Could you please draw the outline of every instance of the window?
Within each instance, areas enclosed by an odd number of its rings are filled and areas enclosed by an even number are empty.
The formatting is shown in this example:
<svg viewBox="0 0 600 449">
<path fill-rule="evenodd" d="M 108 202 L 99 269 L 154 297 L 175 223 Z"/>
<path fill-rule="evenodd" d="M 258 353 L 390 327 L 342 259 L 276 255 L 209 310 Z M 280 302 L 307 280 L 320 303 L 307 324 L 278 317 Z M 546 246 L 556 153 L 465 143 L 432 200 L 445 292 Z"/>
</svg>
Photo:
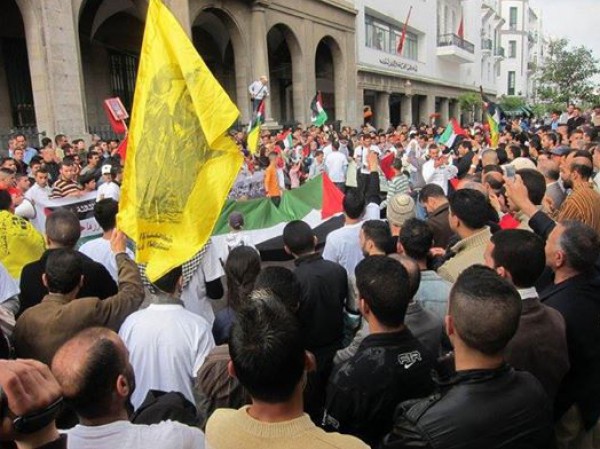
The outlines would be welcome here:
<svg viewBox="0 0 600 449">
<path fill-rule="evenodd" d="M 514 96 L 515 94 L 515 86 L 516 72 L 514 71 L 509 71 L 508 74 L 508 90 L 507 94 L 510 96 Z"/>
<path fill-rule="evenodd" d="M 512 40 L 510 41 L 509 42 L 509 53 L 508 57 L 511 58 L 516 58 L 517 47 L 517 43 L 516 40 Z"/>
<path fill-rule="evenodd" d="M 509 29 L 512 30 L 516 30 L 517 28 L 517 22 L 518 8 L 516 7 L 510 7 L 509 12 Z"/>
<path fill-rule="evenodd" d="M 397 48 L 401 38 L 402 33 L 402 29 L 373 18 L 369 16 L 365 16 L 365 25 L 366 37 L 365 42 L 367 47 L 375 49 L 392 54 L 397 54 Z M 404 46 L 402 57 L 407 59 L 418 60 L 418 35 L 407 31 Z"/>
<path fill-rule="evenodd" d="M 114 52 L 110 54 L 110 73 L 112 94 L 119 97 L 127 110 L 132 111 L 133 98 L 137 73 L 138 57 L 128 54 Z"/>
</svg>

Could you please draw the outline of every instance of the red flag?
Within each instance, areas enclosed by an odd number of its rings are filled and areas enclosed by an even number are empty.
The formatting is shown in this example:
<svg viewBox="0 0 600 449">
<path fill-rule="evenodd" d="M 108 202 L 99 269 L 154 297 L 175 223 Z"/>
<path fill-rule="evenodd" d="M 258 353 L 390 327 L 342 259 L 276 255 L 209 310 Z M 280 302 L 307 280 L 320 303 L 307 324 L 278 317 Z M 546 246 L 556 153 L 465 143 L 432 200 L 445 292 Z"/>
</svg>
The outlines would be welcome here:
<svg viewBox="0 0 600 449">
<path fill-rule="evenodd" d="M 395 154 L 394 152 L 390 152 L 390 153 L 381 159 L 380 164 L 381 169 L 385 176 L 387 180 L 392 180 L 395 174 L 395 173 L 392 167 L 392 165 L 395 159 Z"/>
<path fill-rule="evenodd" d="M 321 215 L 322 219 L 326 219 L 338 213 L 343 212 L 343 201 L 344 195 L 335 185 L 331 180 L 326 173 L 322 173 L 322 206 Z"/>
<path fill-rule="evenodd" d="M 407 18 L 403 26 L 402 34 L 401 35 L 398 45 L 397 50 L 398 55 L 402 55 L 404 47 L 405 40 L 406 38 L 407 28 L 410 17 L 412 10 L 412 6 L 411 6 L 408 13 Z"/>
<path fill-rule="evenodd" d="M 108 118 L 111 126 L 115 134 L 123 134 L 127 132 L 127 128 L 125 124 L 124 120 L 129 117 L 119 98 L 112 98 L 106 99 L 103 103 L 103 107 Z"/>
<path fill-rule="evenodd" d="M 125 162 L 127 149 L 128 136 L 125 136 L 125 137 L 120 143 L 117 149 L 117 153 L 120 157 L 122 162 Z"/>
<path fill-rule="evenodd" d="M 464 18 L 465 17 L 461 16 L 461 20 L 459 25 L 458 32 L 457 34 L 459 38 L 464 39 Z"/>
</svg>

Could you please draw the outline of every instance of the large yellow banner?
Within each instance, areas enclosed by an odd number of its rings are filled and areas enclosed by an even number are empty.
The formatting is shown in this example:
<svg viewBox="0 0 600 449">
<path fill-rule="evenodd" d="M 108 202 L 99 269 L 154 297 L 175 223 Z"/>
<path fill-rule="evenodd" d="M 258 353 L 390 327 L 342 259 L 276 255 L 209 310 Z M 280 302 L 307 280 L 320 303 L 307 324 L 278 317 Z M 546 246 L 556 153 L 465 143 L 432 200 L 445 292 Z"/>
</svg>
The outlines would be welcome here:
<svg viewBox="0 0 600 449">
<path fill-rule="evenodd" d="M 231 187 L 242 164 L 242 157 L 234 142 L 226 133 L 239 115 L 237 108 L 206 66 L 177 20 L 160 0 L 150 0 L 139 65 L 130 129 L 118 225 L 137 245 L 136 260 L 140 263 L 147 263 L 146 274 L 152 282 L 173 268 L 192 258 L 207 242 Z"/>
</svg>

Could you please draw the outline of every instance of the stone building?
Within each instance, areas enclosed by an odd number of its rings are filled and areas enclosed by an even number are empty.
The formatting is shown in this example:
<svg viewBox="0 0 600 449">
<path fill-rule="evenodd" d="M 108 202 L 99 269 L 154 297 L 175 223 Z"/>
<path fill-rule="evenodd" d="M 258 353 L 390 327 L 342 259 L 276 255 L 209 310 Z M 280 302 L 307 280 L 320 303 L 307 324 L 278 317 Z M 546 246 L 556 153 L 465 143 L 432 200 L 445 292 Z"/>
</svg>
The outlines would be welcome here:
<svg viewBox="0 0 600 449">
<path fill-rule="evenodd" d="M 108 128 L 101 104 L 105 98 L 118 94 L 129 109 L 132 103 L 137 65 L 148 4 L 147 0 L 2 0 L 0 19 L 0 136 L 18 128 L 29 129 L 35 142 L 35 129 L 50 136 L 60 132 L 73 137 Z M 268 115 L 279 124 L 308 121 L 310 101 L 317 90 L 322 91 L 324 105 L 331 118 L 346 123 L 357 123 L 359 106 L 356 95 L 355 26 L 356 12 L 352 3 L 342 0 L 164 0 L 179 20 L 209 67 L 239 107 L 241 114 L 240 123 L 247 123 L 250 115 L 248 85 L 262 74 L 269 76 L 271 93 L 267 106 Z"/>
</svg>

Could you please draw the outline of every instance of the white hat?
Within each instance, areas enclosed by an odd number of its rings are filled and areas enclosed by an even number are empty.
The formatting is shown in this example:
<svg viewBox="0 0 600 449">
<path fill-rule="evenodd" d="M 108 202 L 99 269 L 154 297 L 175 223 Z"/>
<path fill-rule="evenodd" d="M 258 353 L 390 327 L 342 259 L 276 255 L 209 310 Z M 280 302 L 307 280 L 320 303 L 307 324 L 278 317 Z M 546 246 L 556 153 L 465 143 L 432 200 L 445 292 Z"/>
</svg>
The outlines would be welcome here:
<svg viewBox="0 0 600 449">
<path fill-rule="evenodd" d="M 112 168 L 112 166 L 107 164 L 102 166 L 101 171 L 102 175 L 109 174 L 111 174 Z"/>
</svg>

